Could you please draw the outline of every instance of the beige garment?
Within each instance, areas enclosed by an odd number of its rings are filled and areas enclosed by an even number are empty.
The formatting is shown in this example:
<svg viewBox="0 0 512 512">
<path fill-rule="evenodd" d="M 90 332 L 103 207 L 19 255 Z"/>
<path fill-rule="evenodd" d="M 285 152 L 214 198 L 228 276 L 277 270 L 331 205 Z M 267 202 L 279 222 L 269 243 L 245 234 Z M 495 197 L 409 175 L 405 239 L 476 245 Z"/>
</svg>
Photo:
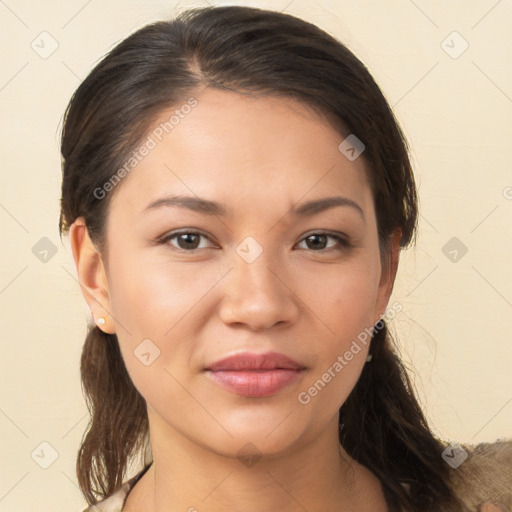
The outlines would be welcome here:
<svg viewBox="0 0 512 512">
<path fill-rule="evenodd" d="M 475 446 L 462 444 L 461 446 L 468 452 L 468 458 L 456 469 L 452 469 L 452 485 L 460 499 L 469 511 L 486 512 L 512 512 L 512 439 L 504 441 L 498 441 L 494 443 L 482 443 Z M 493 508 L 492 503 L 496 504 Z"/>
</svg>

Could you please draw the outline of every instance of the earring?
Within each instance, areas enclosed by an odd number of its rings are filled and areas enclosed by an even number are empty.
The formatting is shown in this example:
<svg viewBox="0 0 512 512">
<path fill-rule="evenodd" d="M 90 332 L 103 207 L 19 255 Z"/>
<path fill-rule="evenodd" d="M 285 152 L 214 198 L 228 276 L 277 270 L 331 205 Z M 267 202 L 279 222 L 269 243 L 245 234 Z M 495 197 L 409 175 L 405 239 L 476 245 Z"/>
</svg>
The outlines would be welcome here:
<svg viewBox="0 0 512 512">
<path fill-rule="evenodd" d="M 105 325 L 106 321 L 104 317 L 99 317 L 96 322 L 99 325 Z"/>
<path fill-rule="evenodd" d="M 369 354 L 366 359 L 366 362 L 371 362 L 372 358 L 372 354 Z"/>
</svg>

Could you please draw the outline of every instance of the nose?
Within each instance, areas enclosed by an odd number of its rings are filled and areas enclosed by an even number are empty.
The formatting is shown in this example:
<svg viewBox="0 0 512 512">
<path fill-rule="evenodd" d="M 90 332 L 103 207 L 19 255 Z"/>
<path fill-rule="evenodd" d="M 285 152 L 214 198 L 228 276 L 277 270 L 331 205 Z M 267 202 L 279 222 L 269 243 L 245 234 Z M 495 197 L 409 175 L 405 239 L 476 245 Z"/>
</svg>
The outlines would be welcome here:
<svg viewBox="0 0 512 512">
<path fill-rule="evenodd" d="M 267 329 L 277 325 L 285 326 L 291 324 L 297 320 L 299 313 L 298 300 L 293 292 L 293 284 L 290 279 L 289 274 L 285 275 L 282 265 L 278 265 L 275 259 L 267 256 L 265 250 L 254 262 L 248 263 L 236 255 L 233 269 L 229 273 L 225 282 L 224 297 L 221 303 L 219 314 L 222 321 L 228 325 L 241 327 L 242 325 L 253 331 Z"/>
</svg>

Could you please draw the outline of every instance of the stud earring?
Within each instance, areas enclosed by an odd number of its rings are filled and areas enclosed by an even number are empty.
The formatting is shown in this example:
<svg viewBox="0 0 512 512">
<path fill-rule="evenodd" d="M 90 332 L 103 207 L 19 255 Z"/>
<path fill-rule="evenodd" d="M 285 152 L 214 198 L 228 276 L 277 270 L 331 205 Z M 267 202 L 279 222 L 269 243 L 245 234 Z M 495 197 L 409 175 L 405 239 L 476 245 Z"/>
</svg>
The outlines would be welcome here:
<svg viewBox="0 0 512 512">
<path fill-rule="evenodd" d="M 106 321 L 104 317 L 99 317 L 97 320 L 97 324 L 100 325 L 105 325 Z"/>
</svg>

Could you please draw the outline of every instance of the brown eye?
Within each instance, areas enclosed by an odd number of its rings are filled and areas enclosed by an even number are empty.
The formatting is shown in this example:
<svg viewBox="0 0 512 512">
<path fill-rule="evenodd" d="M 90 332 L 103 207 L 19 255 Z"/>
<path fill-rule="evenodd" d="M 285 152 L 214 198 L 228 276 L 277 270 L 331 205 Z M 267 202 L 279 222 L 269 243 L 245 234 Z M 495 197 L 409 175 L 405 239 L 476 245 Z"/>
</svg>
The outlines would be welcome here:
<svg viewBox="0 0 512 512">
<path fill-rule="evenodd" d="M 349 245 L 348 241 L 340 236 L 324 233 L 313 233 L 304 238 L 300 243 L 306 242 L 306 248 L 311 250 L 315 252 L 319 252 L 323 251 L 327 249 L 340 248 L 347 248 Z M 336 241 L 329 245 L 329 239 Z"/>
<path fill-rule="evenodd" d="M 160 242 L 163 244 L 168 244 L 180 250 L 190 252 L 201 248 L 210 247 L 211 245 L 200 246 L 202 238 L 208 240 L 209 240 L 207 236 L 203 234 L 198 232 L 186 231 L 182 231 L 182 232 L 171 234 L 161 239 Z"/>
</svg>

